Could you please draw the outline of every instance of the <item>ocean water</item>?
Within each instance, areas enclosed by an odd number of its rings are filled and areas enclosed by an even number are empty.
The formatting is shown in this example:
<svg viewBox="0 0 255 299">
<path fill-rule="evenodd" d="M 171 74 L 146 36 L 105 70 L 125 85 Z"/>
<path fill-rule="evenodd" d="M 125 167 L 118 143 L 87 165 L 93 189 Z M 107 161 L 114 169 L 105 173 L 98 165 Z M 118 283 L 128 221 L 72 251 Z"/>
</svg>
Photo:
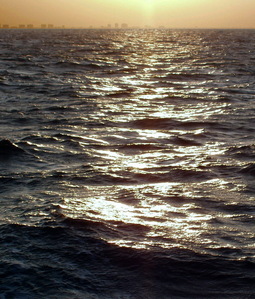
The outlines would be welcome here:
<svg viewBox="0 0 255 299">
<path fill-rule="evenodd" d="M 0 284 L 0 298 L 34 299 L 49 298 L 104 299 L 255 298 L 255 67 L 255 30 L 0 30 L 0 37 Z"/>
</svg>

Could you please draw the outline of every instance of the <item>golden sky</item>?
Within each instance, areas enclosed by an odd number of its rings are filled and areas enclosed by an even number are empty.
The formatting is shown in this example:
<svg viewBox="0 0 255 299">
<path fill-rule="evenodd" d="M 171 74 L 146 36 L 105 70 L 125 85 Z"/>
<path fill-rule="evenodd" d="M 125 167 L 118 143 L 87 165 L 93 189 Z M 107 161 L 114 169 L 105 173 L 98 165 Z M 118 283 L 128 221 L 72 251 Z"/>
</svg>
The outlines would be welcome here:
<svg viewBox="0 0 255 299">
<path fill-rule="evenodd" d="M 33 24 L 37 26 L 41 24 L 54 24 L 58 26 L 64 25 L 68 27 L 106 26 L 107 24 L 122 23 L 127 23 L 131 26 L 163 26 L 173 28 L 255 28 L 255 0 L 0 0 L 0 25 L 7 24 L 14 26 L 21 24 Z"/>
</svg>

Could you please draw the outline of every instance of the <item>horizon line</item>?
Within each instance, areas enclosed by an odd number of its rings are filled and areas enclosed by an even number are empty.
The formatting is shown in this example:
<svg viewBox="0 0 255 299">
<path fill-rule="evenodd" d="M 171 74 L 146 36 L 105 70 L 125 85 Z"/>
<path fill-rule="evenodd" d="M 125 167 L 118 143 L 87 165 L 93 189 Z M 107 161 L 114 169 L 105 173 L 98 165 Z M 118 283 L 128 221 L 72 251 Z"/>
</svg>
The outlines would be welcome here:
<svg viewBox="0 0 255 299">
<path fill-rule="evenodd" d="M 143 29 L 160 29 L 165 30 L 163 29 L 184 30 L 255 30 L 255 27 L 178 27 L 156 26 L 135 26 L 124 28 L 119 27 L 119 28 L 103 26 L 87 26 L 85 27 L 81 26 L 81 27 L 77 26 L 71 27 L 67 27 L 63 26 L 57 26 L 50 28 L 43 28 L 39 26 L 25 27 L 19 27 L 15 26 L 7 27 L 0 27 L 0 30 L 31 30 L 68 30 L 72 29 L 83 30 L 122 30 Z"/>
</svg>

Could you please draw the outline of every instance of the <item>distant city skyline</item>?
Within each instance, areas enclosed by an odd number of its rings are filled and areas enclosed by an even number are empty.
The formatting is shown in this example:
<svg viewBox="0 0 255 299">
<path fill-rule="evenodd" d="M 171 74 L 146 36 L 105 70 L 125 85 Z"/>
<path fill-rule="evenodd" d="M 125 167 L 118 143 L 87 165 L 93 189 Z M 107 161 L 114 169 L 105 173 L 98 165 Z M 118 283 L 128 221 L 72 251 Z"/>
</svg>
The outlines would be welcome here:
<svg viewBox="0 0 255 299">
<path fill-rule="evenodd" d="M 66 28 L 65 24 L 61 26 L 56 26 L 53 24 L 43 24 L 39 25 L 29 24 L 20 24 L 17 26 L 9 24 L 0 24 L 0 29 L 61 29 Z M 108 24 L 104 26 L 96 27 L 91 26 L 87 27 L 72 27 L 71 28 L 95 28 L 114 29 L 128 29 L 129 27 L 130 26 L 126 23 L 124 23 L 118 24 L 120 23 L 116 23 L 114 24 Z M 70 28 L 70 27 L 67 27 L 68 28 Z"/>
<path fill-rule="evenodd" d="M 129 24 L 125 23 L 116 23 L 112 24 L 107 24 L 104 26 L 95 26 L 77 27 L 68 27 L 64 25 L 58 26 L 53 25 L 55 24 L 43 24 L 39 25 L 29 24 L 20 24 L 17 26 L 15 26 L 11 24 L 0 24 L 0 29 L 73 29 L 116 29 L 129 29 L 142 28 L 140 29 L 147 28 L 156 28 L 160 29 L 165 28 L 167 27 L 163 26 L 152 27 L 148 25 L 142 26 L 129 26 Z"/>
<path fill-rule="evenodd" d="M 34 27 L 38 28 L 43 24 L 57 24 L 54 26 L 59 28 L 64 25 L 67 28 L 80 28 L 99 27 L 118 28 L 114 25 L 125 23 L 132 27 L 157 27 L 162 26 L 170 28 L 255 28 L 255 20 L 254 16 L 255 8 L 255 0 L 131 0 L 127 1 L 121 0 L 47 0 L 40 1 L 30 0 L 1 0 L 1 7 L 0 22 L 1 26 L 9 24 L 10 27 L 17 27 L 24 24 L 34 24 Z"/>
</svg>

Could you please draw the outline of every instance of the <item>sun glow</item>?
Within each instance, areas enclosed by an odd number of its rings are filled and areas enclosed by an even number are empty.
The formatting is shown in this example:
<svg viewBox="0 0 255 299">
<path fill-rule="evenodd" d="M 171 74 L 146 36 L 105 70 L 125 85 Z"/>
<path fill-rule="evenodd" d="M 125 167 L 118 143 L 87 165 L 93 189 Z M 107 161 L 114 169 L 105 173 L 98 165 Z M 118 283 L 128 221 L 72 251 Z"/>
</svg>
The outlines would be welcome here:
<svg viewBox="0 0 255 299">
<path fill-rule="evenodd" d="M 50 23 L 72 27 L 104 26 L 108 24 L 123 23 L 127 23 L 130 27 L 135 26 L 157 26 L 161 25 L 173 28 L 189 28 L 193 27 L 210 28 L 255 28 L 254 17 L 255 4 L 254 0 L 245 0 L 245 6 L 242 0 L 231 1 L 231 10 L 229 5 L 229 0 L 170 0 L 131 0 L 127 1 L 121 0 L 75 0 L 71 1 L 67 0 L 46 0 L 42 1 L 26 0 L 22 1 L 18 0 L 1 0 L 1 23 L 17 26 L 20 24 L 32 23 L 37 25 Z"/>
</svg>

